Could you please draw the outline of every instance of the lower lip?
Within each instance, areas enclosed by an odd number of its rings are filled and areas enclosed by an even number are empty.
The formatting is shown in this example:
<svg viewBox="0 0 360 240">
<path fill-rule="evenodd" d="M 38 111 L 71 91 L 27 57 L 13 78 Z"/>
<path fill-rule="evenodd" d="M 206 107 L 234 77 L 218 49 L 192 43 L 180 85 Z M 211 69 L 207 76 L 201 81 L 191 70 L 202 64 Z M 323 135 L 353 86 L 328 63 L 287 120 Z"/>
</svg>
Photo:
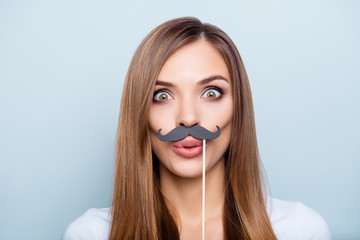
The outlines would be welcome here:
<svg viewBox="0 0 360 240">
<path fill-rule="evenodd" d="M 174 152 L 179 155 L 183 157 L 191 158 L 196 156 L 202 153 L 203 149 L 203 148 L 202 144 L 201 146 L 197 146 L 192 148 L 179 148 L 173 147 Z M 207 145 L 206 143 L 205 148 Z"/>
</svg>

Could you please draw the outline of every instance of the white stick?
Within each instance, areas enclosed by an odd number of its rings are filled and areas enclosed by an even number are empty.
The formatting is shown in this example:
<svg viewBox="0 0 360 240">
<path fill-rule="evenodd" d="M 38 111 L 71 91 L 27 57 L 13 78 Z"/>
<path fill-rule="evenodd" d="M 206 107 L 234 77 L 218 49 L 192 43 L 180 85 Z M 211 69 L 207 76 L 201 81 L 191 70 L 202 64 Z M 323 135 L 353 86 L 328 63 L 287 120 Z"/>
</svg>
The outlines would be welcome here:
<svg viewBox="0 0 360 240">
<path fill-rule="evenodd" d="M 202 180 L 202 240 L 205 240 L 205 149 L 206 141 L 207 140 L 203 139 L 203 163 Z"/>
</svg>

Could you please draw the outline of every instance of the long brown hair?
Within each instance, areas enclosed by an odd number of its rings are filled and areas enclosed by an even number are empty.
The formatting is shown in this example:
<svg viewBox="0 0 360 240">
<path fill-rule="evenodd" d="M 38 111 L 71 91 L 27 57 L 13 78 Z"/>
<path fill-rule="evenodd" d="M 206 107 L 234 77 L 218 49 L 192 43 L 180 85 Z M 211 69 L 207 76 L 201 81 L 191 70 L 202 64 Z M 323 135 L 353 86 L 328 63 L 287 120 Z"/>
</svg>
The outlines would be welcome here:
<svg viewBox="0 0 360 240">
<path fill-rule="evenodd" d="M 238 50 L 230 38 L 219 28 L 210 24 L 200 22 L 197 18 L 188 17 L 174 19 L 161 24 L 148 34 L 137 49 L 130 63 L 123 91 L 117 136 L 114 191 L 111 211 L 112 217 L 110 234 L 109 239 L 144 240 L 172 240 L 179 239 L 179 231 L 171 212 L 167 208 L 160 190 L 158 168 L 158 158 L 152 153 L 148 129 L 148 114 L 157 77 L 163 64 L 171 54 L 182 46 L 203 38 L 212 44 L 222 55 L 228 67 L 232 83 L 232 93 L 234 101 L 232 132 L 231 141 L 225 156 L 225 170 L 226 180 L 223 219 L 224 239 L 276 239 L 266 209 L 266 196 L 263 185 L 256 135 L 251 91 L 246 71 Z"/>
</svg>

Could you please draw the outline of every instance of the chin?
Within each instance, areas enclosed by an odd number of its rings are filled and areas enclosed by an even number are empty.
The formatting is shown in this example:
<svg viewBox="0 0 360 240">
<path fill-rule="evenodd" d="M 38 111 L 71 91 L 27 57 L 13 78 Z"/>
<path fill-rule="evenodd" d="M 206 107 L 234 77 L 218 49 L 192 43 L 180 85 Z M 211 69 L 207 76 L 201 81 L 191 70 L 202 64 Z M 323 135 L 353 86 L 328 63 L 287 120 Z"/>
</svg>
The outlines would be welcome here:
<svg viewBox="0 0 360 240">
<path fill-rule="evenodd" d="M 189 159 L 184 161 L 184 160 L 174 163 L 171 164 L 171 166 L 163 166 L 164 170 L 170 172 L 172 175 L 183 178 L 197 178 L 202 176 L 202 159 L 198 159 L 190 160 Z"/>
<path fill-rule="evenodd" d="M 159 159 L 160 169 L 162 171 L 167 175 L 171 175 L 175 177 L 186 178 L 198 178 L 202 177 L 203 163 L 203 155 L 201 154 L 195 157 L 191 158 L 182 157 L 177 155 L 172 152 L 168 152 L 167 154 L 163 154 L 163 160 Z M 207 172 L 211 171 L 217 164 L 221 158 L 221 154 L 219 157 L 219 152 L 214 153 L 212 150 L 207 151 L 206 168 Z M 160 176 L 162 173 L 160 172 Z"/>
</svg>

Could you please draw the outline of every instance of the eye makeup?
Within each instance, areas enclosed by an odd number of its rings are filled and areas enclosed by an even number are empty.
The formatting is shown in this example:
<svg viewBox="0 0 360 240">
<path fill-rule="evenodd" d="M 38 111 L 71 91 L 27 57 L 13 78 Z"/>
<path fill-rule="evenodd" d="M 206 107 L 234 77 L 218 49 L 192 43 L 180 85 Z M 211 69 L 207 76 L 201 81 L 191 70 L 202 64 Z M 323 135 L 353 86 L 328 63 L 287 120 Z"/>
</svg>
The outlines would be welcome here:
<svg viewBox="0 0 360 240">
<path fill-rule="evenodd" d="M 210 86 L 206 88 L 203 95 L 205 95 L 205 93 L 209 93 L 208 94 L 212 91 L 213 92 L 218 92 L 218 96 L 213 97 L 209 97 L 205 96 L 206 99 L 210 101 L 217 101 L 221 100 L 224 94 L 224 92 L 220 87 L 214 86 Z"/>
<path fill-rule="evenodd" d="M 168 90 L 163 88 L 161 89 L 159 89 L 154 92 L 153 97 L 153 102 L 156 103 L 162 103 L 168 100 L 172 99 L 172 97 Z M 167 98 L 162 100 L 160 99 L 165 96 L 163 95 L 167 96 Z"/>
<path fill-rule="evenodd" d="M 224 95 L 225 94 L 223 89 L 221 87 L 215 86 L 207 86 L 203 91 L 203 92 L 200 97 L 204 97 L 207 101 L 218 101 L 222 99 Z M 153 102 L 161 104 L 167 102 L 165 101 L 171 100 L 173 99 L 172 95 L 169 90 L 165 88 L 161 88 L 161 89 L 156 90 L 153 95 Z M 213 92 L 211 93 L 215 94 L 215 97 L 211 97 L 211 95 L 206 96 L 206 93 L 210 94 L 208 93 Z"/>
</svg>

